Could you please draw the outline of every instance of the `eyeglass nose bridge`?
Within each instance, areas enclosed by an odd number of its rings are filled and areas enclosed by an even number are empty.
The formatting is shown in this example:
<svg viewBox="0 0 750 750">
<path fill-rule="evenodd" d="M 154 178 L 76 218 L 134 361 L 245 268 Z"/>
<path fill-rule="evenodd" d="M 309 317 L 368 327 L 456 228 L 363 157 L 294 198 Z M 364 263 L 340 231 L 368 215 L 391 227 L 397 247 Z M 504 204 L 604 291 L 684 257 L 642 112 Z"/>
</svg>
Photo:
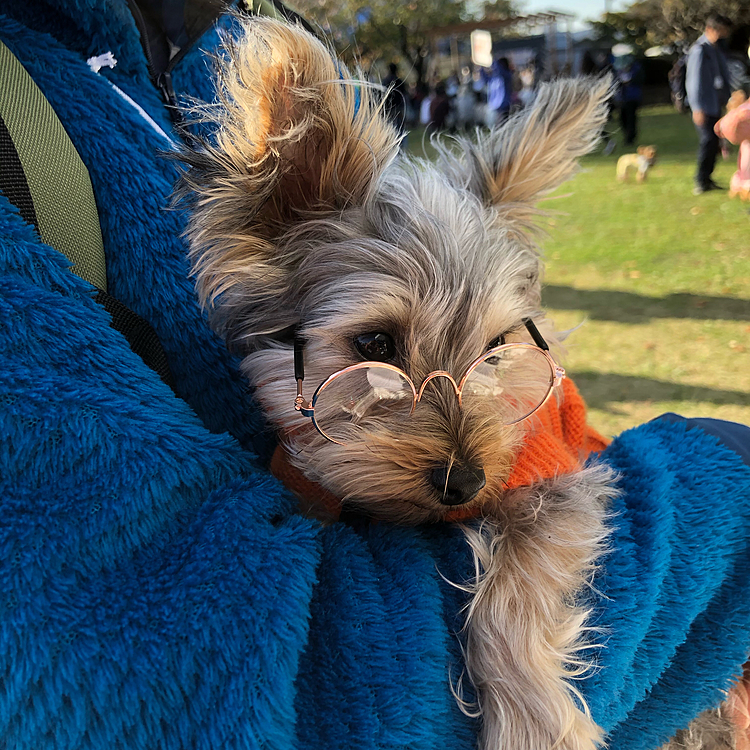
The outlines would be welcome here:
<svg viewBox="0 0 750 750">
<path fill-rule="evenodd" d="M 416 399 L 416 403 L 420 402 L 426 386 L 432 380 L 439 377 L 446 378 L 452 384 L 456 397 L 460 400 L 460 390 L 455 380 L 450 373 L 443 371 L 434 371 L 427 376 L 423 381 L 419 389 Z"/>
</svg>

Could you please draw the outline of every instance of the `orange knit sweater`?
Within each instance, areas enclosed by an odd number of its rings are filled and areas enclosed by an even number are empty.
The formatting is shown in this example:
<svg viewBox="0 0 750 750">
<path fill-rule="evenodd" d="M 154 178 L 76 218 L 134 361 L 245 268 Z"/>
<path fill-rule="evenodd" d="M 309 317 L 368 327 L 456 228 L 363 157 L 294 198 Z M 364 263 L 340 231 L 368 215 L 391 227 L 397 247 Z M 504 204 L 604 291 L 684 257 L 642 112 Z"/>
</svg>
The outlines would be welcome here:
<svg viewBox="0 0 750 750">
<path fill-rule="evenodd" d="M 530 485 L 541 480 L 578 470 L 590 453 L 603 450 L 608 444 L 607 440 L 587 424 L 585 404 L 576 387 L 570 378 L 562 380 L 563 396 L 559 402 L 554 396 L 531 418 L 530 426 L 506 484 L 509 489 Z M 309 506 L 323 508 L 334 520 L 340 512 L 340 502 L 336 497 L 319 485 L 312 482 L 290 464 L 283 449 L 280 445 L 274 453 L 270 467 L 273 474 Z M 451 510 L 445 517 L 447 521 L 462 521 L 481 515 L 481 506 L 472 505 Z"/>
</svg>

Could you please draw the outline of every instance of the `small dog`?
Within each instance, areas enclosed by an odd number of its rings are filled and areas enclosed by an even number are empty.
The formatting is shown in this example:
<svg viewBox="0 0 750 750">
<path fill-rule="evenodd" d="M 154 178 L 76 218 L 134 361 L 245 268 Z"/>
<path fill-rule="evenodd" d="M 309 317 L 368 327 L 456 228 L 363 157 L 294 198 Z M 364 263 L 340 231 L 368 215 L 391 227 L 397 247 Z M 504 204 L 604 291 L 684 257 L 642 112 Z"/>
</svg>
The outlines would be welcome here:
<svg viewBox="0 0 750 750">
<path fill-rule="evenodd" d="M 535 104 L 475 141 L 457 139 L 458 150 L 442 148 L 436 164 L 399 157 L 399 135 L 384 115 L 377 91 L 351 78 L 322 43 L 301 29 L 267 19 L 244 20 L 241 39 L 227 39 L 218 66 L 218 102 L 205 108 L 202 115 L 217 126 L 214 140 L 186 149 L 182 194 L 194 196 L 194 212 L 190 229 L 191 257 L 200 297 L 210 310 L 213 325 L 243 357 L 242 367 L 270 421 L 278 428 L 294 467 L 341 503 L 375 517 L 408 524 L 441 521 L 464 512 L 464 532 L 480 571 L 470 588 L 465 647 L 467 673 L 476 688 L 483 725 L 480 747 L 513 750 L 593 750 L 603 739 L 572 679 L 587 668 L 581 647 L 588 644 L 587 611 L 574 596 L 587 582 L 605 543 L 607 504 L 615 492 L 611 471 L 600 466 L 506 488 L 530 424 L 525 412 L 541 407 L 563 374 L 543 348 L 560 344 L 540 309 L 541 265 L 535 238 L 536 203 L 576 172 L 578 158 L 594 148 L 607 118 L 608 80 L 578 78 L 541 86 Z M 504 374 L 502 399 L 495 379 L 500 369 Z"/>
<path fill-rule="evenodd" d="M 641 183 L 645 181 L 649 169 L 655 164 L 657 150 L 655 145 L 637 147 L 637 154 L 626 154 L 620 157 L 617 162 L 616 171 L 618 181 L 623 182 L 627 181 L 631 172 L 635 172 L 637 182 Z"/>
</svg>

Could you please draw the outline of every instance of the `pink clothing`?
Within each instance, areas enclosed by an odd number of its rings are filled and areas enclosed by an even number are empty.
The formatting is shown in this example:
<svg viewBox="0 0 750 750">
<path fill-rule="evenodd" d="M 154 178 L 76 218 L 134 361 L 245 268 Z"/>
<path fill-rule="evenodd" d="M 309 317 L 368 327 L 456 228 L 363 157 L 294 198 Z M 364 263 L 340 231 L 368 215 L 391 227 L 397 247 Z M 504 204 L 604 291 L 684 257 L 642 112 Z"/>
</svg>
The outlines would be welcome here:
<svg viewBox="0 0 750 750">
<path fill-rule="evenodd" d="M 744 200 L 750 200 L 750 101 L 734 109 L 718 121 L 715 127 L 715 131 L 718 136 L 726 139 L 734 144 L 739 144 L 738 168 L 731 180 L 730 187 L 730 194 L 739 194 Z"/>
<path fill-rule="evenodd" d="M 715 127 L 715 131 L 718 136 L 725 138 L 736 145 L 742 141 L 750 139 L 750 100 L 732 110 L 719 120 Z"/>
<path fill-rule="evenodd" d="M 740 193 L 744 199 L 750 199 L 750 140 L 746 139 L 740 143 L 738 161 L 738 169 L 731 178 L 730 187 L 730 192 L 734 194 Z"/>
</svg>

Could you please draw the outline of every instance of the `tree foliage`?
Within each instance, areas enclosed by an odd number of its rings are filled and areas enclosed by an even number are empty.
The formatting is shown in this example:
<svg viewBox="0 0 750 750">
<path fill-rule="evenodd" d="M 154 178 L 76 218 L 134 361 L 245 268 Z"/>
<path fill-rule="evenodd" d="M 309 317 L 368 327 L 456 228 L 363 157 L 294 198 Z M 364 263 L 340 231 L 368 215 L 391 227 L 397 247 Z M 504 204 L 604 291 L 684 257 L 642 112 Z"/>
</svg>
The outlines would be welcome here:
<svg viewBox="0 0 750 750">
<path fill-rule="evenodd" d="M 663 44 L 669 35 L 669 28 L 662 12 L 662 0 L 643 0 L 635 3 L 623 11 L 605 13 L 600 20 L 592 23 L 598 38 L 611 45 L 620 42 L 630 44 L 642 51 L 658 44 Z"/>
<path fill-rule="evenodd" d="M 684 45 L 691 44 L 703 31 L 706 17 L 712 11 L 728 17 L 737 27 L 750 25 L 750 4 L 745 0 L 722 0 L 709 5 L 703 0 L 665 0 L 663 4 L 663 15 L 672 31 L 672 35 L 675 41 Z"/>
<path fill-rule="evenodd" d="M 642 50 L 658 45 L 671 45 L 678 49 L 686 48 L 703 33 L 706 17 L 711 11 L 730 17 L 736 26 L 750 25 L 750 4 L 745 0 L 719 0 L 709 4 L 702 0 L 639 0 L 621 12 L 605 14 L 601 20 L 593 23 L 599 38 L 610 43 L 619 42 L 629 43 Z"/>
<path fill-rule="evenodd" d="M 431 29 L 483 18 L 500 18 L 515 15 L 514 0 L 489 0 L 479 3 L 474 0 L 406 0 L 402 3 L 391 0 L 296 0 L 295 7 L 303 16 L 318 26 L 332 38 L 344 60 L 366 68 L 378 59 L 385 62 L 395 61 L 402 63 L 402 74 L 412 71 L 420 83 L 426 75 L 426 60 L 432 49 Z"/>
</svg>

